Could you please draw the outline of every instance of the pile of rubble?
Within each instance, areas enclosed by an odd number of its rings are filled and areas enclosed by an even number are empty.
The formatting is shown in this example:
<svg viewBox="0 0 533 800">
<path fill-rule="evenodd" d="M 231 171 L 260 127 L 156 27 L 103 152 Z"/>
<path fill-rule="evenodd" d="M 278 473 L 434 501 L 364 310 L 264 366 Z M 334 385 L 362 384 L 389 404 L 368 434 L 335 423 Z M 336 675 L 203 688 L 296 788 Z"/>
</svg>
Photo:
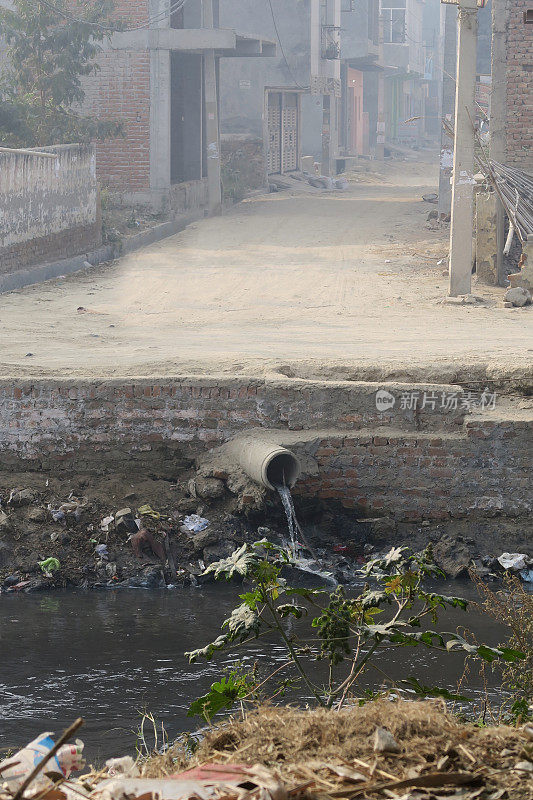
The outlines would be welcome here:
<svg viewBox="0 0 533 800">
<path fill-rule="evenodd" d="M 231 498 L 225 496 L 222 481 L 199 479 L 194 485 L 176 486 L 169 484 L 155 492 L 153 506 L 133 491 L 120 493 L 131 504 L 121 507 L 116 505 L 116 496 L 104 492 L 98 497 L 71 492 L 62 496 L 59 485 L 31 488 L 27 486 L 0 491 L 0 592 L 33 591 L 71 586 L 85 588 L 111 587 L 152 588 L 195 582 L 208 564 L 228 555 L 244 541 L 257 539 L 257 529 L 232 514 Z"/>
<path fill-rule="evenodd" d="M 207 730 L 191 758 L 181 742 L 150 758 L 135 761 L 129 756 L 108 760 L 102 770 L 93 768 L 75 780 L 70 773 L 83 768 L 83 744 L 79 740 L 71 746 L 65 744 L 81 724 L 81 719 L 55 743 L 49 734 L 43 734 L 26 748 L 0 764 L 0 800 L 207 800 L 357 800 L 450 800 L 529 800 L 533 795 L 533 726 L 518 728 L 504 726 L 480 727 L 459 722 L 438 703 L 379 700 L 338 712 L 322 710 L 304 711 L 291 708 L 262 708 L 236 721 L 232 720 Z"/>
</svg>

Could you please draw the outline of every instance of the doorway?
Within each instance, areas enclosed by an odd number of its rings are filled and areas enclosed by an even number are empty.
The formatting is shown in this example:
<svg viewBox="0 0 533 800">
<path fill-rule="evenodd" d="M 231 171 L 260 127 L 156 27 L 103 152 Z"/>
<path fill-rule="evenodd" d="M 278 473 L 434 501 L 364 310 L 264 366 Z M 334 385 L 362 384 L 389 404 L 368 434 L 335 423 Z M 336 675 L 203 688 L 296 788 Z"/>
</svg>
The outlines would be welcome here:
<svg viewBox="0 0 533 800">
<path fill-rule="evenodd" d="M 298 93 L 292 92 L 267 91 L 267 100 L 268 145 L 267 164 L 269 174 L 283 173 L 297 170 L 299 166 L 299 130 L 300 106 Z"/>
</svg>

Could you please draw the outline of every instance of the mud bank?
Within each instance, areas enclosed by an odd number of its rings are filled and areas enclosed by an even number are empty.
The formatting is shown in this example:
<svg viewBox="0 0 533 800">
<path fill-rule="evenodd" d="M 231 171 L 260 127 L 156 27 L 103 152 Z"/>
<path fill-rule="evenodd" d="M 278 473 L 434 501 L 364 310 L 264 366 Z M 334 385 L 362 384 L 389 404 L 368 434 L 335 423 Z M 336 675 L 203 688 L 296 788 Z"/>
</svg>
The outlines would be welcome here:
<svg viewBox="0 0 533 800">
<path fill-rule="evenodd" d="M 168 585 L 188 585 L 207 580 L 201 575 L 204 566 L 227 556 L 244 543 L 266 537 L 277 542 L 287 541 L 287 524 L 279 498 L 273 493 L 263 494 L 252 507 L 243 505 L 243 494 L 233 493 L 223 479 L 206 478 L 192 466 L 184 466 L 172 476 L 108 473 L 56 477 L 53 473 L 0 473 L 0 583 L 3 591 L 44 591 L 56 588 L 163 588 Z M 367 517 L 360 509 L 345 509 L 338 500 L 308 496 L 296 498 L 296 509 L 308 541 L 322 564 L 342 583 L 357 581 L 357 571 L 366 559 L 401 543 L 419 551 L 432 542 L 436 561 L 449 578 L 464 578 L 473 566 L 483 578 L 497 578 L 502 570 L 496 559 L 503 551 L 532 554 L 531 521 L 525 518 L 490 517 L 415 523 L 400 522 L 389 516 Z M 135 518 L 149 535 L 135 538 Z M 197 522 L 193 514 L 205 521 L 196 526 L 203 530 L 187 530 L 185 525 Z"/>
</svg>

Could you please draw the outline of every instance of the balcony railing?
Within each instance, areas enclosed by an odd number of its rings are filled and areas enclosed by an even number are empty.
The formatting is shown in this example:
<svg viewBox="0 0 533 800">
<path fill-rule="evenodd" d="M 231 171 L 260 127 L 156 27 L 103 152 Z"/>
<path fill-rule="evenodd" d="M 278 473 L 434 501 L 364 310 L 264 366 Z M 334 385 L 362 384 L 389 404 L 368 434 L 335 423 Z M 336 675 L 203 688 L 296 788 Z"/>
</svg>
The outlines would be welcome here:
<svg viewBox="0 0 533 800">
<path fill-rule="evenodd" d="M 340 31 L 340 27 L 329 25 L 321 25 L 321 57 L 326 60 L 336 60 L 340 59 L 341 54 Z"/>
</svg>

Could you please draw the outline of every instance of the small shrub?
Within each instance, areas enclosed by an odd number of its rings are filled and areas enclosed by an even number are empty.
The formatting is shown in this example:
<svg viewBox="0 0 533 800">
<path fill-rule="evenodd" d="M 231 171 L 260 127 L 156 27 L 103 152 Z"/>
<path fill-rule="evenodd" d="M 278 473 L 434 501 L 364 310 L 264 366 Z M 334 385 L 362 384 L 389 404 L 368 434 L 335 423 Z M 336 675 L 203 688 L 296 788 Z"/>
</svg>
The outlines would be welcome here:
<svg viewBox="0 0 533 800">
<path fill-rule="evenodd" d="M 472 576 L 483 599 L 480 607 L 494 619 L 510 628 L 510 636 L 504 646 L 518 649 L 524 654 L 524 658 L 501 665 L 502 679 L 502 688 L 510 693 L 510 699 L 504 702 L 504 709 L 515 721 L 524 721 L 533 717 L 533 594 L 528 593 L 517 576 L 507 574 L 503 577 L 503 589 L 494 591 L 472 572 Z"/>
</svg>

